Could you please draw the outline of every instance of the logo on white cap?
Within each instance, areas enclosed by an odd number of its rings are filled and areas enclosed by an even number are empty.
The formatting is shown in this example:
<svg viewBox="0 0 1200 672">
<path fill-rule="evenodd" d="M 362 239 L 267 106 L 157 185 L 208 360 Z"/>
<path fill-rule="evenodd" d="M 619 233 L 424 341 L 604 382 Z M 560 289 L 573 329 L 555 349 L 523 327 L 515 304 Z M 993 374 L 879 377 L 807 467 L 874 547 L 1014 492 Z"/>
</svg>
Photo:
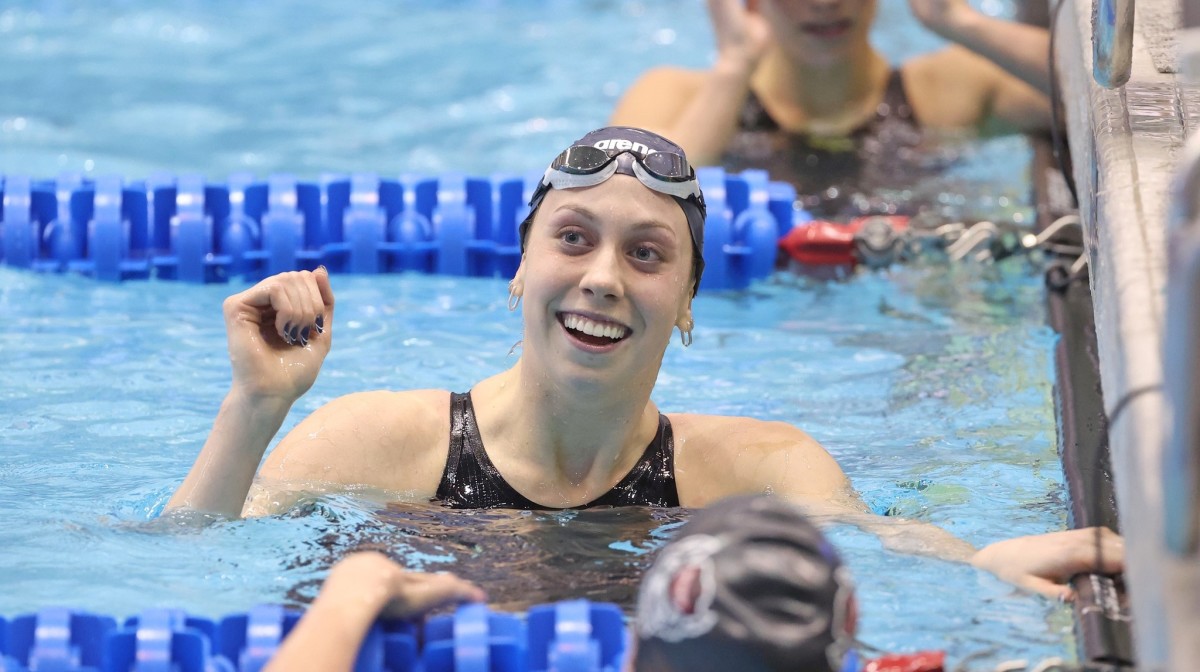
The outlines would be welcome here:
<svg viewBox="0 0 1200 672">
<path fill-rule="evenodd" d="M 725 544 L 719 538 L 698 534 L 681 539 L 665 546 L 654 564 L 644 577 L 638 599 L 636 628 L 641 636 L 658 638 L 672 643 L 695 638 L 707 633 L 718 623 L 718 615 L 712 609 L 716 588 L 715 568 L 712 558 Z M 682 606 L 673 594 L 679 579 L 692 582 L 695 599 Z"/>
</svg>

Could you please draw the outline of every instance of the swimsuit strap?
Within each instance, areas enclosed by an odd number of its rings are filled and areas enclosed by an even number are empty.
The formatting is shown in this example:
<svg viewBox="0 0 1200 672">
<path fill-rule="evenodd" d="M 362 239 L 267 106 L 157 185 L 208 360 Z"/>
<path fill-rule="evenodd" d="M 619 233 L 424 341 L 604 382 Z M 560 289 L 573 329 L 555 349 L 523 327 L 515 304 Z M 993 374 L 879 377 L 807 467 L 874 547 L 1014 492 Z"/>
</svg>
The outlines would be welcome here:
<svg viewBox="0 0 1200 672">
<path fill-rule="evenodd" d="M 451 508 L 499 508 L 532 509 L 542 508 L 526 498 L 510 486 L 489 459 L 483 446 L 469 392 L 463 393 L 451 393 L 450 414 L 450 442 L 448 459 L 434 499 Z"/>
<path fill-rule="evenodd" d="M 890 72 L 881 106 L 877 108 L 876 120 L 881 121 L 888 118 L 894 118 L 915 123 L 916 119 L 905 90 L 903 76 L 900 69 L 894 69 Z"/>
<path fill-rule="evenodd" d="M 766 109 L 755 92 L 751 89 L 739 114 L 738 128 L 743 131 L 760 132 L 771 132 L 781 130 L 779 125 Z"/>
<path fill-rule="evenodd" d="M 503 477 L 488 456 L 482 442 L 469 393 L 451 393 L 450 413 L 451 417 L 449 455 L 435 499 L 450 508 L 503 508 L 533 510 L 550 508 L 535 503 L 515 490 Z M 607 493 L 579 508 L 598 506 L 679 506 L 674 474 L 673 453 L 673 436 L 669 420 L 660 413 L 658 431 L 639 460 L 625 477 Z"/>
<path fill-rule="evenodd" d="M 589 507 L 602 505 L 619 506 L 639 505 L 661 507 L 676 507 L 680 505 L 675 477 L 673 431 L 667 415 L 660 413 L 657 433 L 639 460 L 620 482 L 605 494 L 588 504 Z"/>
</svg>

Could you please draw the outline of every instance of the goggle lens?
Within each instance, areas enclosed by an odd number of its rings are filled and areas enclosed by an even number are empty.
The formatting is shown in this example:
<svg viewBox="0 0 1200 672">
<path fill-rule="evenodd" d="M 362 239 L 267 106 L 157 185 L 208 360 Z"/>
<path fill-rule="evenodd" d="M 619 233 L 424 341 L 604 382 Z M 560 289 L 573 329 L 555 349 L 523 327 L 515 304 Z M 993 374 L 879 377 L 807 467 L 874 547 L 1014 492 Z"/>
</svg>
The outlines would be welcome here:
<svg viewBox="0 0 1200 672">
<path fill-rule="evenodd" d="M 551 164 L 552 169 L 572 174 L 589 174 L 595 172 L 604 166 L 612 159 L 606 151 L 590 146 L 574 146 L 563 151 Z"/>
<path fill-rule="evenodd" d="M 627 150 L 622 150 L 611 152 L 591 146 L 582 145 L 570 147 L 562 152 L 551 164 L 550 169 L 570 174 L 581 175 L 595 173 Z M 685 182 L 695 178 L 690 166 L 682 155 L 669 152 L 655 152 L 641 158 L 633 152 L 629 152 L 650 174 L 661 180 L 671 182 Z"/>
<path fill-rule="evenodd" d="M 693 173 L 686 159 L 677 153 L 657 152 L 647 156 L 641 160 L 642 165 L 654 176 L 665 181 L 680 182 L 687 181 L 693 178 Z"/>
</svg>

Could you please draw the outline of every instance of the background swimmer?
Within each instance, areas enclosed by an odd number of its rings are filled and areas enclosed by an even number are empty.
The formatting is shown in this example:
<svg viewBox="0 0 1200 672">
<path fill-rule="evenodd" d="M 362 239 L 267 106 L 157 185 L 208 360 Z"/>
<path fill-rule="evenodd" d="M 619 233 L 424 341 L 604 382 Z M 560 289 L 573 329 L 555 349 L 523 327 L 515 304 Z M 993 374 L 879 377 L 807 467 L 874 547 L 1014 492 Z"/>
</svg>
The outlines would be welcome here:
<svg viewBox="0 0 1200 672">
<path fill-rule="evenodd" d="M 629 88 L 613 112 L 610 122 L 645 127 L 677 140 L 698 165 L 722 165 L 730 169 L 763 168 L 774 178 L 796 184 L 805 207 L 819 216 L 863 213 L 847 211 L 847 191 L 870 194 L 881 188 L 912 186 L 916 175 L 939 173 L 943 159 L 931 150 L 928 136 L 1043 131 L 1049 127 L 1049 34 L 1042 28 L 984 16 L 963 0 L 910 0 L 910 7 L 924 25 L 955 44 L 938 51 L 914 57 L 894 67 L 868 41 L 878 0 L 710 0 L 708 4 L 717 43 L 717 57 L 707 71 L 662 66 L 648 71 Z"/>
</svg>

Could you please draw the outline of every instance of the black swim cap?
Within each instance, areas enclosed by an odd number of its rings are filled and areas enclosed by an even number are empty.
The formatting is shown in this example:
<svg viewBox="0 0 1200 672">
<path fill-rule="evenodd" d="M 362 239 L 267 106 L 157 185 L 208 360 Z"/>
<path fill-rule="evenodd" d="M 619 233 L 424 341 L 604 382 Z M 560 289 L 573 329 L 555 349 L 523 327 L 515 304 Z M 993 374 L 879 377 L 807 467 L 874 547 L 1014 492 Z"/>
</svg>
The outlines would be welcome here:
<svg viewBox="0 0 1200 672">
<path fill-rule="evenodd" d="M 612 156 L 619 152 L 629 152 L 644 161 L 651 154 L 659 153 L 677 156 L 681 166 L 692 173 L 694 180 L 694 171 L 688 163 L 683 149 L 666 138 L 646 130 L 632 127 L 612 126 L 591 131 L 573 143 L 568 149 L 578 147 L 593 147 L 604 150 Z M 693 273 L 695 280 L 693 295 L 697 289 L 704 268 L 703 251 L 703 241 L 706 207 L 697 180 L 695 197 L 670 196 L 679 204 L 687 219 L 693 245 Z M 522 252 L 524 252 L 527 234 L 535 214 L 550 185 L 543 179 L 530 198 L 530 212 L 518 229 Z M 630 161 L 618 164 L 616 172 L 636 176 Z"/>
<path fill-rule="evenodd" d="M 851 653 L 856 622 L 852 580 L 833 547 L 797 506 L 772 496 L 742 496 L 723 500 L 696 513 L 660 553 L 642 581 L 638 599 L 635 629 L 638 639 L 637 668 L 698 672 L 709 671 L 805 671 L 842 672 Z"/>
</svg>

